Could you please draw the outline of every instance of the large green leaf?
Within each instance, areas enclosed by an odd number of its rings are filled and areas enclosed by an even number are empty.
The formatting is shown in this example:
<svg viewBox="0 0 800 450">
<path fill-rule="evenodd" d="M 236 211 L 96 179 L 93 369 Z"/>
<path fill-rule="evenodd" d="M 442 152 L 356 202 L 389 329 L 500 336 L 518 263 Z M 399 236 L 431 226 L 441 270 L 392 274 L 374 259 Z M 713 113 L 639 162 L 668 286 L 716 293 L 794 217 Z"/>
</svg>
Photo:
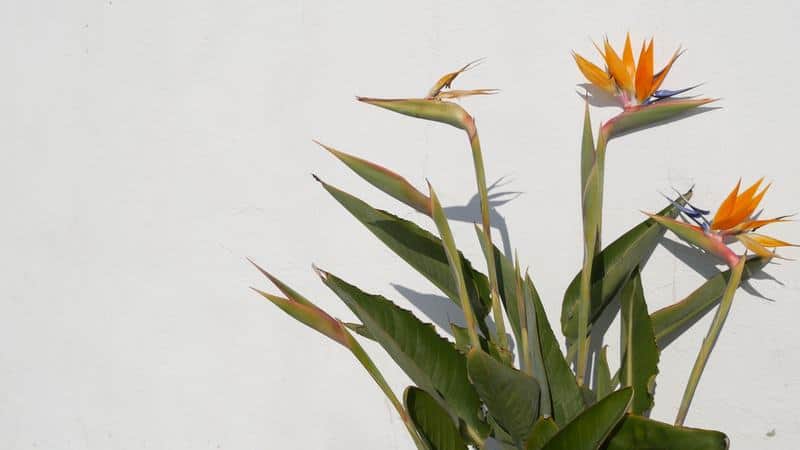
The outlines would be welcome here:
<svg viewBox="0 0 800 450">
<path fill-rule="evenodd" d="M 601 399 L 610 394 L 614 390 L 607 358 L 607 346 L 603 346 L 599 353 L 595 370 L 595 392 L 597 398 Z"/>
<path fill-rule="evenodd" d="M 609 303 L 635 267 L 643 265 L 646 258 L 651 253 L 666 230 L 652 219 L 647 219 L 624 234 L 595 256 L 592 266 L 592 276 L 591 295 L 592 301 L 590 313 L 590 324 L 595 320 Z M 565 292 L 562 307 L 561 324 L 564 335 L 569 342 L 574 342 L 577 337 L 578 317 L 578 301 L 580 297 L 580 285 L 581 273 L 579 272 L 573 279 Z M 658 213 L 659 215 L 673 217 L 678 213 L 677 207 L 671 205 Z M 683 195 L 686 200 L 690 199 L 692 193 L 690 191 Z M 685 201 L 681 199 L 679 203 Z"/>
<path fill-rule="evenodd" d="M 342 299 L 368 329 L 370 335 L 380 344 L 415 383 L 444 402 L 453 414 L 458 416 L 482 437 L 488 436 L 488 425 L 478 417 L 481 403 L 477 393 L 468 380 L 466 359 L 450 342 L 438 335 L 433 326 L 419 321 L 410 311 L 400 308 L 382 296 L 369 294 L 329 273 L 320 271 L 321 276 L 325 284 Z"/>
<path fill-rule="evenodd" d="M 546 377 L 546 384 L 549 388 L 549 392 L 552 415 L 555 421 L 559 426 L 563 426 L 579 414 L 585 407 L 581 391 L 576 383 L 574 375 L 560 350 L 559 344 L 550 325 L 538 294 L 530 296 L 530 302 L 533 307 L 535 329 L 541 361 Z M 536 292 L 532 282 L 527 276 L 525 282 L 527 288 L 526 292 Z M 543 402 L 546 400 L 543 394 Z M 546 408 L 542 406 L 542 412 Z"/>
<path fill-rule="evenodd" d="M 586 183 L 592 168 L 595 163 L 595 148 L 591 125 L 589 110 L 588 96 L 585 102 L 584 121 L 581 146 L 581 190 L 585 189 Z"/>
<path fill-rule="evenodd" d="M 380 371 L 362 347 L 354 338 L 342 322 L 332 317 L 296 291 L 251 261 L 254 266 L 290 298 L 282 298 L 254 288 L 252 289 L 263 297 L 300 322 L 324 335 L 348 349 L 360 363 L 373 379 L 396 409 L 408 430 L 418 450 L 426 450 L 407 413 Z"/>
<path fill-rule="evenodd" d="M 620 423 L 606 442 L 600 449 L 605 450 L 727 450 L 729 445 L 728 438 L 722 432 L 682 427 L 677 427 L 638 416 L 628 414 Z"/>
<path fill-rule="evenodd" d="M 404 392 L 404 403 L 410 417 L 419 433 L 427 443 L 431 450 L 467 450 L 467 447 L 449 413 L 427 392 L 414 386 L 409 386 Z"/>
<path fill-rule="evenodd" d="M 358 175 L 371 184 L 389 195 L 424 214 L 430 215 L 430 199 L 418 190 L 404 178 L 396 173 L 384 167 L 317 142 L 321 146 L 345 164 Z"/>
<path fill-rule="evenodd" d="M 497 269 L 499 290 L 502 302 L 512 328 L 517 343 L 521 352 L 523 336 L 521 332 L 521 323 L 527 324 L 528 346 L 533 368 L 532 374 L 539 383 L 542 390 L 541 414 L 546 415 L 552 414 L 548 376 L 543 362 L 542 349 L 538 328 L 535 303 L 541 301 L 538 293 L 530 277 L 526 276 L 525 280 L 517 280 L 518 276 L 513 263 L 494 245 L 494 259 Z M 516 304 L 518 293 L 517 285 L 522 285 L 525 308 L 526 320 L 520 320 L 519 310 Z M 482 246 L 486 245 L 484 234 L 476 226 L 476 233 Z M 575 379 L 571 373 L 567 377 Z M 556 352 L 558 352 L 558 346 L 556 342 Z M 543 317 L 544 322 L 547 322 L 547 318 Z M 552 370 L 561 373 L 556 368 Z"/>
<path fill-rule="evenodd" d="M 656 125 L 662 122 L 678 118 L 682 115 L 699 107 L 715 101 L 715 99 L 699 98 L 701 99 L 676 99 L 664 100 L 648 105 L 639 106 L 628 110 L 620 114 L 606 124 L 609 130 L 609 139 L 635 131 L 644 127 Z"/>
<path fill-rule="evenodd" d="M 609 395 L 586 410 L 564 427 L 544 446 L 542 450 L 597 450 L 613 430 L 619 421 L 623 418 L 632 398 L 633 390 L 629 388 L 624 388 Z"/>
<path fill-rule="evenodd" d="M 620 378 L 622 386 L 629 386 L 635 388 L 630 412 L 641 415 L 652 408 L 655 385 L 655 378 L 658 373 L 659 352 L 645 301 L 640 274 L 637 268 L 633 273 L 622 289 L 620 298 L 621 302 L 621 373 Z"/>
<path fill-rule="evenodd" d="M 663 348 L 669 340 L 674 335 L 697 321 L 718 303 L 724 292 L 731 274 L 729 269 L 710 278 L 683 300 L 654 312 L 651 316 L 651 320 L 659 347 Z M 769 260 L 754 256 L 748 259 L 742 275 L 742 280 L 748 279 L 762 268 Z"/>
<path fill-rule="evenodd" d="M 475 347 L 480 347 L 480 343 L 475 314 L 469 300 L 463 269 L 461 265 L 461 260 L 462 256 L 457 249 L 457 247 L 445 213 L 432 186 L 428 183 L 431 202 L 431 215 L 436 225 L 439 232 L 451 272 L 456 284 L 465 321 L 470 338 L 471 345 Z"/>
<path fill-rule="evenodd" d="M 472 346 L 471 345 L 468 329 L 452 323 L 450 325 L 451 333 L 455 340 L 455 347 L 462 353 L 466 355 Z M 480 335 L 479 338 L 481 349 L 488 353 L 499 361 L 504 362 L 506 361 L 506 356 L 500 350 L 497 344 Z M 513 358 L 513 354 L 511 354 L 512 360 Z"/>
<path fill-rule="evenodd" d="M 412 267 L 429 280 L 457 305 L 460 305 L 458 289 L 448 262 L 441 240 L 437 237 L 413 223 L 381 210 L 375 209 L 361 200 L 324 182 L 320 181 L 324 188 L 358 220 L 362 223 L 379 239 Z M 486 276 L 474 270 L 470 262 L 459 252 L 466 285 L 471 304 L 480 325 L 484 323 L 482 319 L 486 316 L 491 306 L 488 283 Z"/>
<path fill-rule="evenodd" d="M 480 349 L 472 348 L 467 356 L 467 364 L 469 377 L 492 417 L 512 438 L 518 444 L 524 442 L 530 433 L 535 421 L 539 415 L 539 406 L 540 388 L 535 379 L 513 368 L 506 366 Z"/>
<path fill-rule="evenodd" d="M 503 306 L 506 313 L 518 346 L 522 347 L 521 343 L 523 338 L 521 331 L 521 324 L 526 323 L 528 330 L 528 347 L 533 351 L 539 348 L 532 302 L 534 296 L 538 299 L 538 293 L 532 283 L 526 287 L 524 280 L 518 278 L 514 264 L 500 249 L 493 245 L 495 266 L 498 277 L 498 288 Z M 520 320 L 519 308 L 517 307 L 518 285 L 523 286 L 523 296 L 525 300 L 526 320 Z M 541 382 L 545 390 L 546 378 L 540 364 L 536 366 L 537 355 L 533 354 L 532 358 L 534 362 L 534 377 Z M 477 226 L 475 232 L 483 249 L 487 244 L 485 236 Z M 543 411 L 544 414 L 550 411 Z M 542 360 L 539 355 L 538 360 Z"/>
<path fill-rule="evenodd" d="M 525 450 L 541 450 L 552 437 L 560 430 L 553 420 L 549 418 L 541 417 L 534 425 L 532 432 L 525 445 Z"/>
<path fill-rule="evenodd" d="M 448 124 L 460 129 L 466 129 L 468 123 L 471 119 L 468 113 L 459 105 L 453 102 L 430 99 L 383 99 L 377 98 L 357 97 L 358 101 L 370 104 L 411 117 L 419 118 Z"/>
</svg>

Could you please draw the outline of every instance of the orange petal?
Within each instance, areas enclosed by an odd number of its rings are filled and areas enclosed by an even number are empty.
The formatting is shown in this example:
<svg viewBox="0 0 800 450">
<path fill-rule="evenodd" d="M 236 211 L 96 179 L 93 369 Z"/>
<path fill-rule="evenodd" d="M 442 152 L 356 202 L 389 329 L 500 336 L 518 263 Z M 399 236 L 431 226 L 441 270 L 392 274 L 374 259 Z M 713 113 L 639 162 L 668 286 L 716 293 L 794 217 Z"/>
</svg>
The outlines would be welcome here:
<svg viewBox="0 0 800 450">
<path fill-rule="evenodd" d="M 616 95 L 616 87 L 609 74 L 573 51 L 573 56 L 577 64 L 579 69 L 586 78 L 589 81 L 594 85 L 611 94 L 612 95 Z"/>
<path fill-rule="evenodd" d="M 680 46 L 675 52 L 665 67 L 661 71 L 654 75 L 653 82 L 650 92 L 648 97 L 660 87 L 667 75 L 672 66 L 677 59 L 682 53 Z"/>
<path fill-rule="evenodd" d="M 450 88 L 452 83 L 460 74 L 473 68 L 480 64 L 483 60 L 483 58 L 479 59 L 475 60 L 468 63 L 456 71 L 443 75 L 434 85 L 429 91 L 426 98 L 432 98 L 437 96 L 443 88 Z"/>
<path fill-rule="evenodd" d="M 718 229 L 723 229 L 718 224 L 725 222 L 733 211 L 736 201 L 741 182 L 741 178 L 734 188 L 720 206 L 712 221 L 711 228 Z"/>
<path fill-rule="evenodd" d="M 736 237 L 746 248 L 759 256 L 766 258 L 770 258 L 774 256 L 774 253 L 747 235 L 740 235 Z"/>
<path fill-rule="evenodd" d="M 640 103 L 645 101 L 650 96 L 653 79 L 653 41 L 652 38 L 649 44 L 646 48 L 643 41 L 635 77 L 636 91 L 636 95 L 637 99 Z"/>
<path fill-rule="evenodd" d="M 765 247 L 784 247 L 791 246 L 795 247 L 799 245 L 790 243 L 769 236 L 753 233 L 747 234 L 754 240 L 760 244 Z"/>
<path fill-rule="evenodd" d="M 633 91 L 632 81 L 623 62 L 616 53 L 611 46 L 607 38 L 604 42 L 605 54 L 605 58 L 609 71 L 616 81 L 618 86 L 629 92 Z"/>
<path fill-rule="evenodd" d="M 754 198 L 756 192 L 763 180 L 763 178 L 761 178 L 741 194 L 737 198 L 735 206 L 732 212 L 724 224 L 720 224 L 725 228 L 734 227 L 749 218 L 755 210 L 769 187 L 769 185 L 764 189 Z"/>
<path fill-rule="evenodd" d="M 628 73 L 629 78 L 632 80 L 635 75 L 635 63 L 632 49 L 630 39 L 630 35 L 628 32 L 626 35 L 626 39 L 622 57 L 623 63 Z"/>
<path fill-rule="evenodd" d="M 742 232 L 753 231 L 758 229 L 764 226 L 773 223 L 788 222 L 791 220 L 786 220 L 786 216 L 783 216 L 770 219 L 761 219 L 746 221 L 740 224 L 735 227 L 734 231 L 738 232 Z"/>
</svg>

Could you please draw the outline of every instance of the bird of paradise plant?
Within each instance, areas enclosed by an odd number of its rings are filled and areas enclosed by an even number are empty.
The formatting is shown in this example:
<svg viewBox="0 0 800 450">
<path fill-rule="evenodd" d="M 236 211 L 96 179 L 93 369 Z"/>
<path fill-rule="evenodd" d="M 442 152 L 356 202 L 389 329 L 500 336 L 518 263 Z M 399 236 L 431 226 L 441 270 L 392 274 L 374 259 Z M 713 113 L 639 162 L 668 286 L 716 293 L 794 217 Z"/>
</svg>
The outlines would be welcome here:
<svg viewBox="0 0 800 450">
<path fill-rule="evenodd" d="M 256 266 L 283 295 L 255 291 L 294 318 L 350 350 L 399 413 L 417 450 L 484 449 L 491 438 L 504 449 L 537 450 L 630 450 L 648 448 L 671 450 L 719 450 L 728 448 L 728 439 L 722 432 L 683 427 L 691 400 L 740 282 L 776 256 L 771 249 L 793 245 L 755 232 L 763 226 L 787 220 L 787 216 L 761 220 L 757 209 L 767 189 L 760 190 L 761 180 L 739 194 L 739 183 L 710 221 L 709 212 L 691 205 L 692 190 L 670 200 L 666 206 L 604 248 L 601 242 L 602 189 L 606 146 L 610 139 L 673 119 L 713 100 L 676 98 L 688 88 L 669 91 L 660 89 L 681 51 L 676 51 L 661 71 L 654 72 L 653 39 L 643 45 L 636 62 L 628 35 L 620 57 L 605 39 L 602 53 L 605 70 L 573 52 L 578 68 L 592 84 L 618 99 L 623 112 L 601 125 L 596 142 L 592 133 L 588 102 L 585 106 L 581 148 L 581 167 L 584 263 L 565 292 L 560 325 L 569 347 L 563 355 L 530 273 L 522 270 L 518 255 L 506 255 L 493 244 L 485 167 L 474 117 L 455 100 L 467 97 L 494 94 L 494 89 L 453 89 L 456 79 L 482 62 L 476 60 L 440 77 L 423 96 L 393 99 L 358 97 L 359 101 L 412 117 L 447 124 L 467 132 L 481 206 L 481 226 L 475 229 L 487 263 L 484 275 L 459 251 L 449 221 L 430 181 L 424 193 L 402 176 L 379 165 L 324 144 L 320 145 L 375 188 L 422 213 L 438 234 L 376 207 L 313 176 L 324 189 L 384 244 L 425 277 L 463 311 L 465 327 L 451 323 L 449 340 L 431 326 L 386 298 L 365 292 L 330 272 L 314 267 L 316 274 L 354 314 L 358 321 L 349 323 L 333 317 L 261 267 Z M 731 269 L 711 278 L 683 300 L 650 314 L 639 272 L 667 229 L 727 262 Z M 660 351 L 682 330 L 718 304 L 719 308 L 693 368 L 674 426 L 647 418 L 653 406 Z M 606 358 L 607 347 L 600 351 L 592 374 L 587 374 L 588 343 L 598 316 L 615 301 L 620 303 L 621 329 L 620 368 L 613 377 Z M 355 336 L 379 343 L 412 380 L 400 401 Z M 737 256 L 727 245 L 736 239 L 756 255 Z M 516 346 L 511 346 L 503 324 L 508 320 Z M 489 332 L 492 321 L 497 332 Z"/>
</svg>

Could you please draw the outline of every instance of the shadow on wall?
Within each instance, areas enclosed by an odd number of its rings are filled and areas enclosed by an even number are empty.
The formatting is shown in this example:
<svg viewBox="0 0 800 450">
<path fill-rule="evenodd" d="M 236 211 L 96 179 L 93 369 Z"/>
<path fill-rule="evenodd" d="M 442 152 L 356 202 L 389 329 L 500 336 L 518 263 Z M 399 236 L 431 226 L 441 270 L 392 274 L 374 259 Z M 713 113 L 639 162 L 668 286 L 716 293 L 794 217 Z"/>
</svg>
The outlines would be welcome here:
<svg viewBox="0 0 800 450">
<path fill-rule="evenodd" d="M 508 228 L 505 218 L 495 209 L 516 199 L 524 193 L 517 191 L 504 191 L 499 189 L 513 182 L 504 175 L 487 188 L 488 193 L 490 221 L 492 225 L 501 235 L 503 253 L 508 256 L 513 254 L 513 250 L 511 246 Z M 480 196 L 476 193 L 465 205 L 457 206 L 449 206 L 444 208 L 444 212 L 449 219 L 455 221 L 466 222 L 480 225 L 482 221 L 480 200 Z"/>
<path fill-rule="evenodd" d="M 451 322 L 463 327 L 465 325 L 461 308 L 448 298 L 441 295 L 420 292 L 403 285 L 392 284 L 393 288 L 440 328 L 452 336 L 450 326 Z M 507 255 L 512 254 L 512 250 L 507 223 L 503 215 L 496 209 L 514 200 L 524 193 L 517 191 L 503 190 L 501 189 L 513 181 L 504 176 L 498 179 L 487 188 L 488 192 L 490 219 L 493 229 L 497 230 L 501 237 L 503 253 Z M 482 222 L 480 196 L 476 192 L 465 205 L 444 207 L 444 211 L 449 220 L 477 224 L 479 227 Z M 486 322 L 490 332 L 496 332 L 496 327 L 491 318 L 487 317 Z M 509 340 L 513 343 L 513 338 L 509 336 Z"/>
</svg>

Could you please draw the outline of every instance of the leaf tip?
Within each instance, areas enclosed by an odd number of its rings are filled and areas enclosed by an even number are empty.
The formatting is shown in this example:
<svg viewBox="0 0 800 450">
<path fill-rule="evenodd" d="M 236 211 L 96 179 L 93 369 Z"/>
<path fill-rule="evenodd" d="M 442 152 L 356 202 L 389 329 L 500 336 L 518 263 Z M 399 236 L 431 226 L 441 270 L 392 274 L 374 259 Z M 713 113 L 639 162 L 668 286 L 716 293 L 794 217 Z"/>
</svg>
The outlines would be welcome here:
<svg viewBox="0 0 800 450">
<path fill-rule="evenodd" d="M 312 263 L 312 269 L 320 278 L 323 282 L 326 282 L 328 278 L 328 273 L 321 269 L 315 264 Z"/>
</svg>

